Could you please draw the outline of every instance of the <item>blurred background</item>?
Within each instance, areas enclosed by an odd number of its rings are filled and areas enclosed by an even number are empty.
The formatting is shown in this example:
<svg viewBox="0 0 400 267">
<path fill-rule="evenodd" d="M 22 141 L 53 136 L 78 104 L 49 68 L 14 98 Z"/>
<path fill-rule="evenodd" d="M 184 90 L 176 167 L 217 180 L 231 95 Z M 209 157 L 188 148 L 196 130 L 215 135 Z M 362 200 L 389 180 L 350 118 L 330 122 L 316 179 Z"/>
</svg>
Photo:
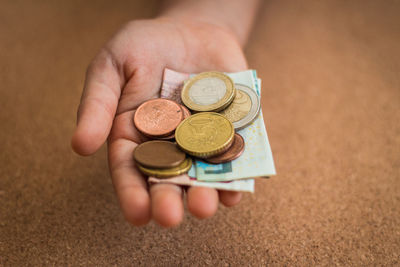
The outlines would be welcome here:
<svg viewBox="0 0 400 267">
<path fill-rule="evenodd" d="M 154 265 L 163 266 L 186 265 L 251 266 L 275 265 L 399 265 L 400 237 L 400 7 L 400 1 L 338 1 L 264 1 L 249 42 L 245 50 L 250 67 L 256 69 L 263 82 L 262 107 L 278 174 L 275 178 L 256 181 L 256 194 L 245 194 L 241 203 L 233 208 L 221 207 L 214 218 L 200 221 L 187 214 L 182 224 L 174 229 L 162 229 L 154 223 L 138 228 L 128 225 L 120 212 L 108 172 L 105 146 L 92 157 L 84 158 L 72 153 L 69 141 L 75 125 L 76 109 L 79 103 L 86 67 L 102 45 L 122 24 L 132 19 L 149 18 L 156 14 L 159 1 L 80 1 L 76 0 L 44 1 L 0 1 L 0 266 L 91 265 Z"/>
</svg>

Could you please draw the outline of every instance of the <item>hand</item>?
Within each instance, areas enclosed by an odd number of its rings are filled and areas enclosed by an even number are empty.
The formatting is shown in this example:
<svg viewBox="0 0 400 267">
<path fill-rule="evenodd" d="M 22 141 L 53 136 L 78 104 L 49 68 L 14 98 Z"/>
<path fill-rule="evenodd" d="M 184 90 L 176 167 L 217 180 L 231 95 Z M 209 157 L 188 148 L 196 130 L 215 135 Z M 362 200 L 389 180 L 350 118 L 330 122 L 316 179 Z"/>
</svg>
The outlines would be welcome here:
<svg viewBox="0 0 400 267">
<path fill-rule="evenodd" d="M 114 186 L 125 218 L 134 225 L 144 225 L 152 218 L 161 225 L 166 227 L 178 225 L 183 219 L 183 192 L 181 186 L 166 184 L 156 184 L 148 188 L 145 177 L 140 173 L 133 162 L 132 153 L 135 147 L 146 139 L 134 128 L 133 117 L 135 110 L 142 102 L 159 96 L 163 70 L 167 67 L 177 71 L 192 73 L 213 70 L 232 72 L 243 70 L 248 67 L 241 48 L 233 33 L 223 28 L 202 22 L 197 22 L 167 18 L 160 18 L 151 20 L 134 21 L 127 24 L 106 44 L 88 67 L 84 89 L 78 112 L 78 124 L 71 143 L 74 150 L 81 155 L 91 155 L 108 139 L 108 150 L 109 166 Z M 215 190 L 210 188 L 192 187 L 187 190 L 187 202 L 189 211 L 198 218 L 206 218 L 212 216 L 218 209 L 218 200 L 226 206 L 233 206 L 241 200 L 241 193 Z"/>
</svg>

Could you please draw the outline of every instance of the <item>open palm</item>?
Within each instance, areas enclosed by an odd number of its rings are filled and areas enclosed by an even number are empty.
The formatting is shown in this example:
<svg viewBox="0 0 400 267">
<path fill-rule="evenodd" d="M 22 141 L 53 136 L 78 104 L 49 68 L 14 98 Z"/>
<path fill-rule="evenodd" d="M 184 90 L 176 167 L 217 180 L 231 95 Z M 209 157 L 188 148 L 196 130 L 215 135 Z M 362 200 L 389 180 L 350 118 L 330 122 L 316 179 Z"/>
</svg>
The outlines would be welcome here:
<svg viewBox="0 0 400 267">
<path fill-rule="evenodd" d="M 104 47 L 89 66 L 81 102 L 78 112 L 78 125 L 72 140 L 73 150 L 82 155 L 91 155 L 108 139 L 109 166 L 114 185 L 123 212 L 128 221 L 135 225 L 147 224 L 151 218 L 164 226 L 173 226 L 179 224 L 183 217 L 183 192 L 180 186 L 168 184 L 158 184 L 148 187 L 145 177 L 137 170 L 132 158 L 132 153 L 137 144 L 147 139 L 134 128 L 133 115 L 137 107 L 148 99 L 158 97 L 164 68 L 190 73 L 214 70 L 230 72 L 239 71 L 247 68 L 246 61 L 239 43 L 230 32 L 210 24 L 186 21 L 177 21 L 165 18 L 130 22 L 121 29 Z M 198 218 L 210 217 L 216 212 L 219 199 L 225 206 L 232 206 L 239 202 L 241 197 L 240 193 L 221 191 L 209 188 L 193 187 L 187 190 L 187 201 L 189 211 Z"/>
</svg>

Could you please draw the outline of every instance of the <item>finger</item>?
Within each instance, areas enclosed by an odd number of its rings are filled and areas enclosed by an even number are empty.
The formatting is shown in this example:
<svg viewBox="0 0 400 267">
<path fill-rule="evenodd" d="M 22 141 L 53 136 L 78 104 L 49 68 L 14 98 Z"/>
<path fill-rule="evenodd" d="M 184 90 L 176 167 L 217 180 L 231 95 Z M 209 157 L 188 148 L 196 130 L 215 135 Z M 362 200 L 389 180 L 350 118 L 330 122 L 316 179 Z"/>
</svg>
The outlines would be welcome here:
<svg viewBox="0 0 400 267">
<path fill-rule="evenodd" d="M 151 202 L 152 210 L 152 216 L 154 220 L 162 226 L 167 227 L 172 227 L 178 225 L 182 221 L 183 217 L 184 210 L 183 209 L 182 190 L 180 186 L 169 184 L 155 184 L 150 187 Z"/>
<path fill-rule="evenodd" d="M 216 213 L 218 206 L 218 194 L 216 190 L 211 188 L 201 187 L 189 187 L 187 194 L 187 198 L 188 208 L 191 213 L 195 216 L 199 218 L 207 218 L 212 216 Z"/>
<path fill-rule="evenodd" d="M 147 184 L 144 177 L 138 170 L 135 165 L 132 157 L 133 151 L 136 146 L 134 142 L 124 139 L 119 139 L 109 143 L 109 162 L 112 179 L 120 204 L 121 208 L 126 219 L 134 225 L 143 225 L 148 223 L 151 218 L 150 207 L 150 198 L 147 189 Z"/>
<path fill-rule="evenodd" d="M 105 141 L 110 131 L 117 107 L 118 102 L 123 81 L 120 74 L 119 68 L 110 53 L 102 51 L 92 62 L 88 69 L 84 88 L 80 105 L 78 111 L 78 123 L 71 142 L 73 149 L 78 153 L 82 155 L 89 155 L 95 152 Z"/>
<path fill-rule="evenodd" d="M 239 203 L 242 197 L 242 193 L 240 192 L 228 191 L 220 190 L 219 192 L 218 190 L 220 202 L 226 206 L 229 207 L 233 206 Z"/>
</svg>

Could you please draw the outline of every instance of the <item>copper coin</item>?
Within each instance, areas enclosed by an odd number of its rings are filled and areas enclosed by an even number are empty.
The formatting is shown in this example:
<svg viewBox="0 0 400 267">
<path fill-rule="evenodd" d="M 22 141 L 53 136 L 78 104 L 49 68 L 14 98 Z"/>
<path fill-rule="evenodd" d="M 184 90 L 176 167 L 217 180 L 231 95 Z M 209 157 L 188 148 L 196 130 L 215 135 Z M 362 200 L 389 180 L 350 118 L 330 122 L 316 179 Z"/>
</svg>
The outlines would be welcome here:
<svg viewBox="0 0 400 267">
<path fill-rule="evenodd" d="M 166 141 L 158 141 L 149 141 L 141 144 L 136 147 L 133 153 L 134 158 L 136 162 L 143 166 L 150 168 L 170 168 L 175 167 L 182 163 L 186 159 L 186 154 L 178 148 L 178 146 L 174 143 Z"/>
<path fill-rule="evenodd" d="M 175 102 L 171 100 L 158 98 L 159 99 L 155 99 L 149 100 L 140 105 L 137 109 L 134 116 L 134 123 L 137 129 L 144 134 L 148 136 L 159 137 L 167 136 L 171 135 L 176 128 L 183 119 L 183 112 L 181 106 Z"/>
<path fill-rule="evenodd" d="M 142 134 L 149 138 L 149 139 L 154 140 L 170 140 L 175 138 L 175 131 L 173 131 L 172 134 L 171 134 L 167 136 L 158 136 L 146 135 L 146 134 L 142 132 Z"/>
<path fill-rule="evenodd" d="M 188 108 L 187 108 L 183 105 L 181 105 L 181 107 L 183 111 L 184 117 L 183 119 L 185 119 L 190 116 L 191 116 L 191 113 Z"/>
<path fill-rule="evenodd" d="M 185 106 L 181 105 L 181 106 L 183 113 L 183 120 L 189 117 L 190 115 L 191 117 L 191 113 Z M 153 138 L 161 140 L 170 140 L 175 138 L 175 133 L 174 131 L 171 135 L 164 137 L 151 137 L 150 135 L 150 138 Z"/>
<path fill-rule="evenodd" d="M 234 139 L 232 144 L 230 148 L 225 152 L 222 154 L 209 158 L 205 159 L 207 162 L 215 164 L 223 163 L 231 161 L 239 157 L 243 152 L 245 147 L 245 143 L 243 137 L 236 133 L 235 134 Z"/>
<path fill-rule="evenodd" d="M 175 138 L 175 133 L 174 131 L 171 135 L 164 137 L 149 137 L 151 138 L 161 140 L 171 140 Z"/>
</svg>

